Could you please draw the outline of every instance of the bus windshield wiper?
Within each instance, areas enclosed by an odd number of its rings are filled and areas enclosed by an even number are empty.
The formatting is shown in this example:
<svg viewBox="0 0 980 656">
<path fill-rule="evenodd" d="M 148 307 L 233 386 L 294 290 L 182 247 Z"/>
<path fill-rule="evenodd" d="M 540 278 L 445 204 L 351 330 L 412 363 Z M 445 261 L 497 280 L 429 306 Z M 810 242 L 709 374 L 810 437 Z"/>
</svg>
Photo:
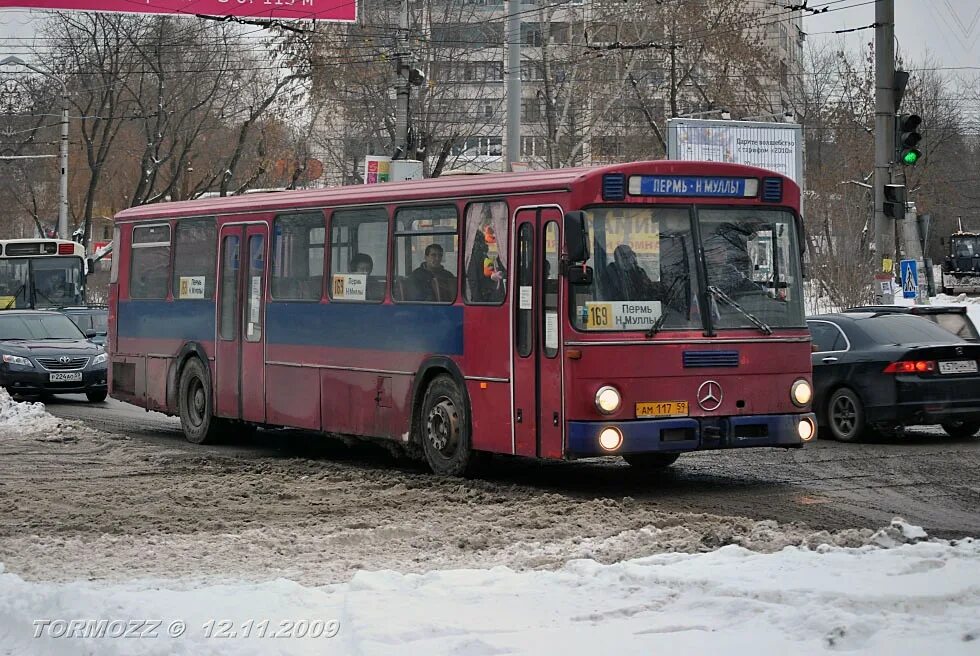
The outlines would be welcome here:
<svg viewBox="0 0 980 656">
<path fill-rule="evenodd" d="M 707 289 L 710 294 L 729 305 L 741 314 L 762 331 L 765 335 L 771 335 L 773 331 L 770 326 L 754 315 L 746 310 L 738 303 L 716 286 L 709 285 Z"/>
<path fill-rule="evenodd" d="M 684 287 L 679 287 L 675 288 L 681 279 L 677 278 L 668 289 L 664 299 L 661 304 L 661 314 L 645 333 L 645 337 L 652 338 L 661 329 L 667 318 L 671 305 L 675 299 L 676 294 Z"/>
</svg>

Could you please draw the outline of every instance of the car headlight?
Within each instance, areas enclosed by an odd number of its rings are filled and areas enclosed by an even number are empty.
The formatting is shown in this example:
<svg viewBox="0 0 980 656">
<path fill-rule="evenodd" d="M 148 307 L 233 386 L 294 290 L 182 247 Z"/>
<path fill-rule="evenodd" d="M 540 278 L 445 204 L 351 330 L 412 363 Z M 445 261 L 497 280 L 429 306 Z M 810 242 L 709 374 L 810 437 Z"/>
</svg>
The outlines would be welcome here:
<svg viewBox="0 0 980 656">
<path fill-rule="evenodd" d="M 598 411 L 603 414 L 613 414 L 619 409 L 621 402 L 621 396 L 617 389 L 611 386 L 603 386 L 597 392 L 595 398 L 595 405 Z"/>
<path fill-rule="evenodd" d="M 104 363 L 107 361 L 108 357 L 107 353 L 104 352 L 99 354 L 94 357 L 91 363 L 92 365 L 96 365 Z"/>
<path fill-rule="evenodd" d="M 12 355 L 4 354 L 2 357 L 4 363 L 17 365 L 27 367 L 33 368 L 33 363 L 28 359 L 23 357 Z"/>
<path fill-rule="evenodd" d="M 812 388 L 809 382 L 804 379 L 798 379 L 793 384 L 791 388 L 791 398 L 794 404 L 799 407 L 803 407 L 810 403 L 812 396 Z"/>
</svg>

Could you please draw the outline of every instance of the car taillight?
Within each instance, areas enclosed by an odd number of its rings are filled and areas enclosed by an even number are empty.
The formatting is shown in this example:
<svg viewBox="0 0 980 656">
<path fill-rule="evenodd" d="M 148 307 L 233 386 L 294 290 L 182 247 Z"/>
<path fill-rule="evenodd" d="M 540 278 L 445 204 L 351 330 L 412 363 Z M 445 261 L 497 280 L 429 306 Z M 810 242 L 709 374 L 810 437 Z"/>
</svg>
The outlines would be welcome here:
<svg viewBox="0 0 980 656">
<path fill-rule="evenodd" d="M 936 361 L 930 361 L 920 360 L 918 361 L 899 361 L 891 363 L 884 369 L 884 373 L 891 373 L 895 374 L 908 373 L 923 373 L 934 372 L 936 369 Z"/>
<path fill-rule="evenodd" d="M 72 244 L 58 244 L 58 255 L 72 255 L 74 251 L 74 248 Z"/>
</svg>

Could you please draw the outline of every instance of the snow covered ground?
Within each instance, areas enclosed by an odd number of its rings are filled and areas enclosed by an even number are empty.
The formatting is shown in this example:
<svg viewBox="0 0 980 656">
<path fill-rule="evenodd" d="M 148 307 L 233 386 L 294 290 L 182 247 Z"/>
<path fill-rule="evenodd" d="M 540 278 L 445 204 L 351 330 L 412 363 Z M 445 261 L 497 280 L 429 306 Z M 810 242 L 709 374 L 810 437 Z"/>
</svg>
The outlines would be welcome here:
<svg viewBox="0 0 980 656">
<path fill-rule="evenodd" d="M 21 532 L 1 536 L 10 572 L 0 563 L 0 655 L 273 654 L 637 654 L 710 653 L 765 655 L 931 653 L 945 655 L 980 654 L 980 540 L 931 540 L 922 529 L 897 520 L 882 530 L 855 529 L 835 533 L 742 518 L 658 512 L 631 500 L 578 500 L 559 494 L 541 494 L 533 506 L 515 505 L 498 489 L 394 472 L 368 472 L 372 498 L 365 498 L 364 473 L 338 464 L 348 478 L 339 480 L 326 462 L 228 460 L 198 455 L 163 491 L 147 482 L 167 464 L 174 447 L 137 443 L 50 416 L 40 404 L 15 403 L 0 389 L 0 457 L 9 463 L 0 479 L 0 514 L 38 518 L 8 524 Z M 408 516 L 400 526 L 391 515 L 369 515 L 372 505 Z M 436 501 L 438 492 L 460 500 L 460 513 Z M 235 522 L 238 488 L 248 492 L 237 513 L 256 523 Z M 312 509 L 329 499 L 338 503 L 323 513 Z M 107 520 L 109 502 L 123 509 Z M 285 529 L 276 516 L 296 517 Z M 410 516 L 415 505 L 433 513 Z"/>
<path fill-rule="evenodd" d="M 197 654 L 591 654 L 725 653 L 729 655 L 854 653 L 976 655 L 980 644 L 980 541 L 920 541 L 922 530 L 896 521 L 862 548 L 789 548 L 767 555 L 731 545 L 705 554 L 663 554 L 605 565 L 592 560 L 573 560 L 557 571 L 517 571 L 504 567 L 435 571 L 422 574 L 404 574 L 387 570 L 358 572 L 347 582 L 312 588 L 284 579 L 258 583 L 188 586 L 178 581 L 141 580 L 120 584 L 26 582 L 12 574 L 0 574 L 0 651 L 11 654 Z M 82 637 L 98 630 L 102 619 L 102 637 Z M 144 637 L 113 637 L 131 631 Z"/>
</svg>

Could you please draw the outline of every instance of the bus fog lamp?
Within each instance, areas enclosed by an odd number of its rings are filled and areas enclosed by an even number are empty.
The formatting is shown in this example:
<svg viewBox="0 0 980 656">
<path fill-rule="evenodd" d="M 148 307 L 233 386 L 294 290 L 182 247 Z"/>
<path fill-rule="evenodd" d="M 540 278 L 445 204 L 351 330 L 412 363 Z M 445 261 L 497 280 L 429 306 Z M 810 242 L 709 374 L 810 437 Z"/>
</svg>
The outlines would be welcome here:
<svg viewBox="0 0 980 656">
<path fill-rule="evenodd" d="M 812 388 L 809 382 L 804 379 L 798 379 L 793 384 L 791 388 L 791 398 L 794 404 L 800 407 L 803 407 L 810 403 L 812 396 Z"/>
<path fill-rule="evenodd" d="M 621 396 L 617 389 L 611 386 L 603 386 L 597 392 L 595 398 L 595 404 L 598 411 L 603 414 L 612 414 L 619 409 L 621 402 Z"/>
<path fill-rule="evenodd" d="M 813 439 L 816 433 L 815 426 L 810 418 L 803 418 L 798 425 L 798 433 L 802 441 L 807 442 Z"/>
<path fill-rule="evenodd" d="M 606 427 L 600 432 L 599 439 L 600 446 L 607 451 L 615 451 L 622 445 L 623 439 L 621 431 L 614 427 Z"/>
</svg>

